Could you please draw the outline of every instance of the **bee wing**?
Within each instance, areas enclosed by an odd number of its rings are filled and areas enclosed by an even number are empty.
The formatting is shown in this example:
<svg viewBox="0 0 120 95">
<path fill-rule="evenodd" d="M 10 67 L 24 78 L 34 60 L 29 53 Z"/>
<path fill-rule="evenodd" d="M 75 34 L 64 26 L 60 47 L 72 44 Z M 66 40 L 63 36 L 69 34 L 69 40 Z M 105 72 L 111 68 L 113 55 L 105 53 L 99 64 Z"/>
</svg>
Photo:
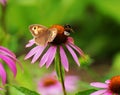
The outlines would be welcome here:
<svg viewBox="0 0 120 95">
<path fill-rule="evenodd" d="M 29 28 L 30 31 L 33 36 L 33 37 L 37 37 L 41 35 L 43 35 L 44 32 L 47 31 L 48 28 L 42 25 L 36 24 L 32 24 L 34 25 L 30 25 Z"/>
<path fill-rule="evenodd" d="M 57 35 L 57 29 L 55 28 L 50 28 L 52 29 L 48 29 L 48 35 L 49 33 L 48 42 L 52 42 L 55 38 Z"/>
</svg>

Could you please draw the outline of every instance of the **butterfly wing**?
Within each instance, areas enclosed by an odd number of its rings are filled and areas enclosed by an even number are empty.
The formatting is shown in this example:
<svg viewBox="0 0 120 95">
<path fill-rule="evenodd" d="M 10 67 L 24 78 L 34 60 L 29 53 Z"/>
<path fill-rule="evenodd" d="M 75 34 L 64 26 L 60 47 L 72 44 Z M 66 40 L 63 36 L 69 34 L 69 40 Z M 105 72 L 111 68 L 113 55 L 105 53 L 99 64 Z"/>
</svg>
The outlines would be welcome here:
<svg viewBox="0 0 120 95">
<path fill-rule="evenodd" d="M 42 35 L 37 36 L 39 37 L 35 37 L 35 41 L 37 45 L 40 45 L 45 46 L 48 42 L 52 42 L 55 38 L 57 34 L 57 29 L 55 28 L 50 28 L 52 29 L 48 29 L 48 30 L 43 32 Z"/>
<path fill-rule="evenodd" d="M 48 42 L 52 42 L 55 38 L 57 35 L 57 29 L 55 28 L 49 28 L 51 29 L 47 29 L 49 30 L 47 31 L 49 35 L 48 40 Z"/>
<path fill-rule="evenodd" d="M 35 37 L 34 39 L 36 44 L 41 46 L 45 46 L 47 43 L 48 42 L 46 38 L 45 40 L 45 37 Z"/>
<path fill-rule="evenodd" d="M 32 25 L 30 25 L 29 28 L 30 32 L 32 33 L 33 37 L 37 37 L 44 34 L 45 30 L 46 32 L 48 28 L 42 25 L 34 24 Z"/>
<path fill-rule="evenodd" d="M 48 29 L 48 28 L 42 25 L 41 25 L 36 24 L 32 25 L 29 27 L 30 31 L 34 38 L 36 44 L 38 45 L 45 46 L 48 42 L 52 42 L 56 36 L 57 34 L 57 29 L 56 28 L 52 28 Z"/>
<path fill-rule="evenodd" d="M 34 38 L 36 44 L 39 45 L 43 46 L 48 42 L 49 34 L 47 32 L 48 28 L 42 25 L 35 24 L 33 25 L 32 25 L 29 27 L 30 31 Z"/>
</svg>

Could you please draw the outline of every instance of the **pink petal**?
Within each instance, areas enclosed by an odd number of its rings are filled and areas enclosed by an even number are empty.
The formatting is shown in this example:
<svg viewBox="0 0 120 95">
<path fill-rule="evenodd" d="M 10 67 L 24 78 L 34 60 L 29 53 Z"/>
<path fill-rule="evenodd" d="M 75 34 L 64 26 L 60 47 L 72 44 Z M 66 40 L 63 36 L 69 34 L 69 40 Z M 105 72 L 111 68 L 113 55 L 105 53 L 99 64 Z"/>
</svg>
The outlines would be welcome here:
<svg viewBox="0 0 120 95">
<path fill-rule="evenodd" d="M 94 91 L 96 92 L 89 94 L 92 95 L 101 95 L 107 92 L 107 90 L 97 90 L 99 91 Z"/>
<path fill-rule="evenodd" d="M 2 67 L 2 63 L 0 63 L 0 76 L 2 79 L 3 86 L 6 82 L 6 70 L 5 72 L 3 65 Z"/>
<path fill-rule="evenodd" d="M 5 0 L 0 0 L 0 3 L 5 6 L 7 1 Z"/>
<path fill-rule="evenodd" d="M 28 41 L 31 42 L 29 43 L 35 42 L 34 39 L 34 38 Z"/>
<path fill-rule="evenodd" d="M 68 49 L 72 56 L 74 60 L 77 64 L 79 67 L 80 65 L 80 64 L 77 56 L 73 50 L 70 46 L 66 44 L 67 49 Z"/>
<path fill-rule="evenodd" d="M 25 60 L 31 57 L 39 50 L 40 46 L 37 46 L 32 49 L 30 51 L 25 57 Z"/>
<path fill-rule="evenodd" d="M 70 70 L 69 69 L 69 65 L 67 57 L 64 50 L 62 46 L 60 46 L 60 52 L 61 62 L 66 71 Z"/>
<path fill-rule="evenodd" d="M 75 45 L 71 43 L 68 44 L 73 48 L 84 58 L 85 58 L 84 54 L 85 55 L 83 51 L 78 47 Z"/>
<path fill-rule="evenodd" d="M 4 89 L 0 87 L 0 90 L 2 90 Z"/>
<path fill-rule="evenodd" d="M 16 57 L 16 55 L 8 49 L 4 47 L 0 46 L 0 50 L 2 50 L 0 52 L 7 54 L 7 55 Z"/>
<path fill-rule="evenodd" d="M 16 59 L 16 55 L 12 52 L 6 48 L 0 46 L 0 53 L 2 53 L 2 54 L 12 58 L 14 61 L 19 61 Z"/>
<path fill-rule="evenodd" d="M 49 48 L 43 56 L 40 61 L 40 65 L 39 63 L 40 67 L 41 67 L 46 63 L 49 57 L 52 52 L 52 47 L 49 47 Z"/>
<path fill-rule="evenodd" d="M 0 53 L 6 56 L 8 56 L 12 58 L 13 60 L 17 60 L 15 57 L 7 52 L 0 50 Z"/>
<path fill-rule="evenodd" d="M 89 85 L 96 87 L 101 88 L 108 88 L 108 84 L 97 82 L 93 82 Z"/>
<path fill-rule="evenodd" d="M 46 68 L 48 68 L 51 64 L 52 63 L 56 53 L 57 47 L 56 46 L 52 46 L 52 48 L 51 52 L 52 52 L 49 57 L 46 63 Z"/>
<path fill-rule="evenodd" d="M 67 40 L 68 42 L 74 44 L 74 41 L 72 37 L 68 37 Z"/>
<path fill-rule="evenodd" d="M 26 47 L 30 47 L 35 43 L 34 40 L 34 39 L 30 40 L 29 42 L 26 46 Z"/>
<path fill-rule="evenodd" d="M 18 61 L 20 60 L 17 60 L 16 55 L 8 49 L 1 46 L 0 47 L 0 53 L 2 53 L 2 55 L 5 55 L 11 58 L 15 61 L 17 61 L 21 68 L 23 71 L 23 68 L 20 62 Z"/>
<path fill-rule="evenodd" d="M 110 82 L 110 80 L 106 80 L 105 83 L 109 84 Z"/>
<path fill-rule="evenodd" d="M 65 87 L 68 92 L 72 92 L 76 90 L 78 88 L 77 83 L 78 85 L 79 78 L 76 76 L 68 75 L 70 76 L 66 76 L 65 79 L 64 84 L 65 82 Z"/>
<path fill-rule="evenodd" d="M 4 55 L 0 55 L 0 57 L 3 61 L 4 60 L 11 70 L 13 73 L 15 78 L 17 72 L 16 65 L 14 61 L 8 57 Z"/>
<path fill-rule="evenodd" d="M 45 45 L 45 47 L 41 46 L 41 48 L 40 46 L 33 58 L 31 63 L 32 63 L 36 62 L 38 58 L 39 58 L 43 51 L 46 47 Z"/>
<path fill-rule="evenodd" d="M 103 94 L 101 95 L 113 95 L 113 93 L 109 92 L 107 92 Z M 117 93 L 117 95 L 118 95 L 118 94 Z"/>
</svg>

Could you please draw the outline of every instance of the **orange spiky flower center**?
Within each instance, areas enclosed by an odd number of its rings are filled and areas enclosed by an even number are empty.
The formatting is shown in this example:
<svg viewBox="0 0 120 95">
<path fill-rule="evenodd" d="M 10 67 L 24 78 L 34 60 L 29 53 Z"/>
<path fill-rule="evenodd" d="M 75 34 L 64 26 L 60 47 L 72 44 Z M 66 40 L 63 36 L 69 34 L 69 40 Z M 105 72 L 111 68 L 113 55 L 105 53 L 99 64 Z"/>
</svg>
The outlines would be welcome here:
<svg viewBox="0 0 120 95">
<path fill-rule="evenodd" d="M 116 77 L 112 77 L 109 84 L 109 88 L 113 93 L 120 94 L 120 76 L 114 76 Z"/>
<path fill-rule="evenodd" d="M 43 84 L 45 87 L 48 87 L 56 84 L 57 82 L 57 80 L 55 78 L 51 77 L 44 79 Z"/>
</svg>

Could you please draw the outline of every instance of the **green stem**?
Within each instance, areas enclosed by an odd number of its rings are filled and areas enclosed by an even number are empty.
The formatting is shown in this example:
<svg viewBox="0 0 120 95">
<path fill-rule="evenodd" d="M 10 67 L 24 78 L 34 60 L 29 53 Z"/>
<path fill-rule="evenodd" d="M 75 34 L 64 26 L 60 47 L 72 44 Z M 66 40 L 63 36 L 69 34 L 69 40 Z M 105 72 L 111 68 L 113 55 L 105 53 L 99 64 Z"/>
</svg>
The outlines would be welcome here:
<svg viewBox="0 0 120 95">
<path fill-rule="evenodd" d="M 5 94 L 6 95 L 10 95 L 9 88 L 7 85 L 5 88 L 6 89 Z M 8 78 L 6 81 L 6 84 L 9 84 Z"/>
<path fill-rule="evenodd" d="M 6 33 L 7 32 L 6 27 L 6 20 L 5 22 L 6 12 L 7 6 L 6 5 L 2 5 L 2 10 L 1 8 L 2 12 L 1 18 L 0 22 L 1 20 L 1 25 L 4 32 Z"/>
<path fill-rule="evenodd" d="M 62 87 L 64 95 L 67 95 L 64 82 L 64 69 L 63 69 L 61 64 L 59 51 L 57 51 L 55 58 L 55 67 L 58 78 L 60 80 Z"/>
<path fill-rule="evenodd" d="M 64 95 L 67 95 L 65 87 L 64 80 L 62 72 L 62 66 L 60 61 L 59 64 L 59 68 L 61 81 L 63 91 Z"/>
</svg>

